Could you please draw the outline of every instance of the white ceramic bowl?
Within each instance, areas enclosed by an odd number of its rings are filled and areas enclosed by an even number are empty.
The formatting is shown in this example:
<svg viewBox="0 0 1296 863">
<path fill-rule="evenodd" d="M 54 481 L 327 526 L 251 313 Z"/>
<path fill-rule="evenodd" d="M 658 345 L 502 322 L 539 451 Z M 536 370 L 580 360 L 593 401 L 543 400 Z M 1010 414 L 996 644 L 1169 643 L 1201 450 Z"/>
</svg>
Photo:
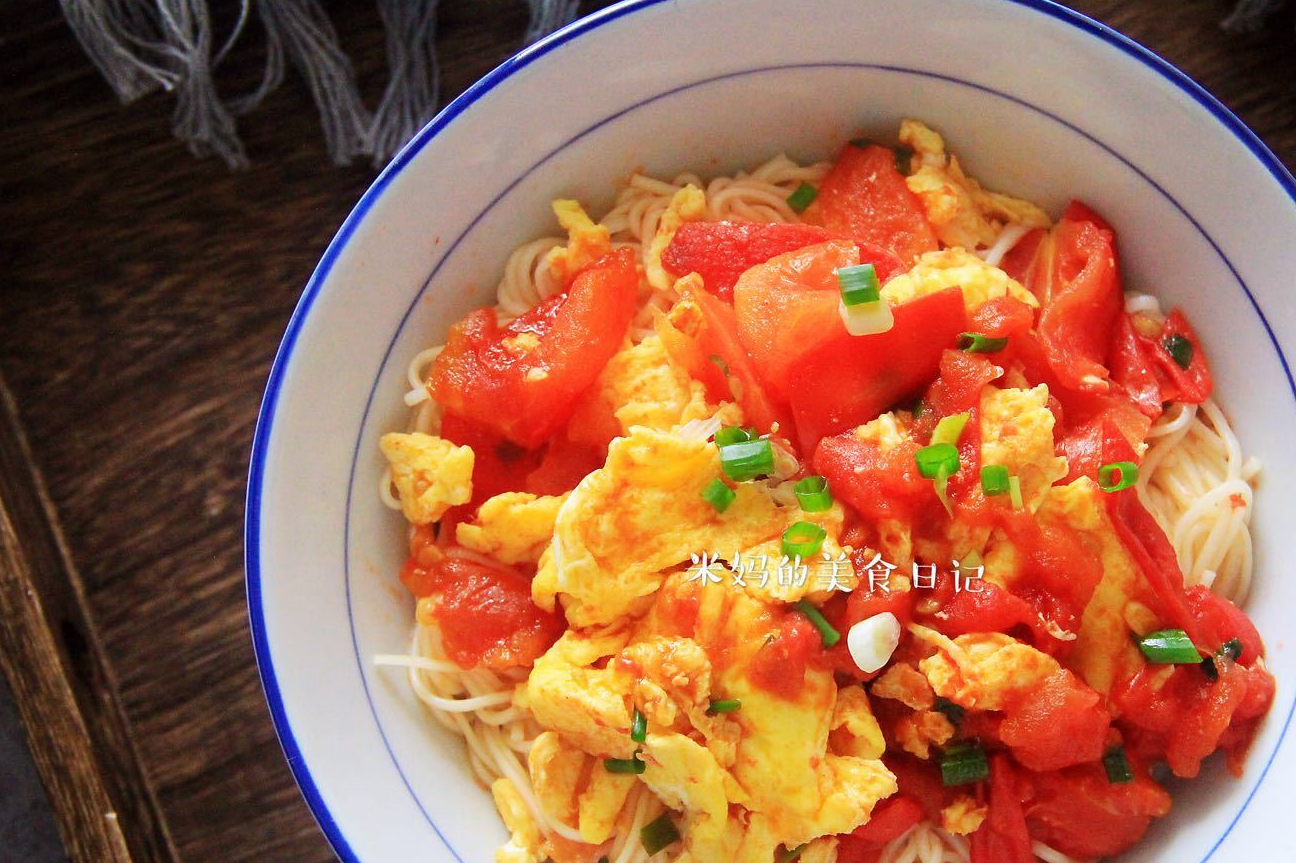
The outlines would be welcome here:
<svg viewBox="0 0 1296 863">
<path fill-rule="evenodd" d="M 1129 283 L 1187 309 L 1209 351 L 1221 398 L 1247 450 L 1266 462 L 1254 523 L 1258 572 L 1249 610 L 1267 639 L 1279 697 L 1238 782 L 1212 764 L 1205 779 L 1176 789 L 1176 809 L 1128 859 L 1182 862 L 1295 860 L 1289 828 L 1296 780 L 1296 747 L 1289 738 L 1296 665 L 1288 635 L 1296 607 L 1296 551 L 1288 544 L 1291 509 L 1281 490 L 1296 486 L 1296 390 L 1283 353 L 1295 357 L 1296 183 L 1253 134 L 1208 94 L 1154 55 L 1091 20 L 1041 0 L 632 0 L 577 23 L 506 62 L 446 108 L 397 156 L 355 207 L 321 260 L 292 318 L 270 377 L 252 454 L 246 529 L 248 593 L 258 662 L 274 720 L 294 775 L 338 855 L 346 861 L 489 861 L 505 835 L 487 795 L 469 776 L 461 746 L 425 715 L 398 674 L 371 666 L 372 654 L 406 649 L 412 606 L 397 581 L 404 527 L 377 499 L 380 433 L 404 425 L 405 362 L 420 348 L 440 341 L 450 323 L 490 299 L 509 249 L 553 228 L 547 202 L 559 194 L 606 207 L 616 182 L 636 167 L 667 175 L 688 167 L 709 174 L 753 164 L 783 149 L 801 159 L 829 156 L 839 141 L 864 127 L 886 135 L 906 116 L 922 117 L 942 131 L 976 178 L 1058 210 L 1073 196 L 1084 199 L 1114 222 Z"/>
</svg>

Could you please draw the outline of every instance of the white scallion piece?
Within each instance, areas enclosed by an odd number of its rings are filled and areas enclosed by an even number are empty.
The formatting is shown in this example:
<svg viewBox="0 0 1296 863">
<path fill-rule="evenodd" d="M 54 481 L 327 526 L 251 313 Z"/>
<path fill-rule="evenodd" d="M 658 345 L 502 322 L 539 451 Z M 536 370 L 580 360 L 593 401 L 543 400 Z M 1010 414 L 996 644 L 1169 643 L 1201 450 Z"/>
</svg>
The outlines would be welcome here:
<svg viewBox="0 0 1296 863">
<path fill-rule="evenodd" d="M 865 336 L 889 331 L 894 326 L 894 319 L 890 305 L 884 300 L 849 306 L 839 301 L 839 313 L 848 333 L 853 336 Z"/>
<path fill-rule="evenodd" d="M 853 625 L 847 634 L 847 644 L 850 655 L 857 666 L 866 673 L 876 672 L 888 662 L 899 644 L 901 633 L 901 626 L 896 616 L 888 611 L 868 618 Z"/>
</svg>

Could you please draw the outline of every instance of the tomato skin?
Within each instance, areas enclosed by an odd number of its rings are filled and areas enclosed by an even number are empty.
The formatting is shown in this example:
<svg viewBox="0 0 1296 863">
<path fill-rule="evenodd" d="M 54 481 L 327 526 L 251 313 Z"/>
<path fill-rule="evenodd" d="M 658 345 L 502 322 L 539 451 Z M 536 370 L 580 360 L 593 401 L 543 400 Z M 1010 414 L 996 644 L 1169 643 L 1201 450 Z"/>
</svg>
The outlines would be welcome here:
<svg viewBox="0 0 1296 863">
<path fill-rule="evenodd" d="M 790 700 L 796 699 L 803 687 L 805 671 L 814 657 L 822 654 L 822 639 L 814 625 L 805 616 L 798 613 L 786 613 L 782 618 L 773 634 L 751 659 L 748 671 L 749 678 L 753 685 Z"/>
<path fill-rule="evenodd" d="M 1087 207 L 1073 205 L 1038 246 L 1033 260 L 1025 275 L 1025 285 L 1042 303 L 1037 330 L 1053 372 L 1070 389 L 1103 392 L 1110 373 L 1104 365 L 1112 329 L 1123 307 L 1123 296 L 1116 259 L 1114 234 Z"/>
<path fill-rule="evenodd" d="M 985 821 L 970 837 L 970 863 L 1036 863 L 1022 805 L 1023 793 L 1021 781 L 1009 758 L 1002 753 L 990 757 L 990 786 L 988 812 Z"/>
<path fill-rule="evenodd" d="M 942 355 L 966 328 L 966 315 L 961 289 L 954 287 L 903 303 L 893 309 L 894 325 L 888 332 L 856 337 L 842 331 L 829 334 L 801 356 L 790 378 L 790 399 L 803 449 L 810 452 L 821 438 L 841 433 L 873 419 L 900 402 L 921 392 L 939 373 Z"/>
<path fill-rule="evenodd" d="M 405 569 L 422 569 L 418 576 L 407 581 L 404 571 L 401 578 L 416 594 L 433 599 L 432 613 L 438 624 L 447 657 L 465 669 L 482 666 L 496 670 L 530 665 L 556 641 L 567 626 L 560 615 L 544 611 L 532 602 L 529 580 L 511 570 L 489 567 L 475 561 L 454 557 L 450 551 L 424 567 L 417 552 Z"/>
<path fill-rule="evenodd" d="M 1130 314 L 1123 314 L 1118 317 L 1108 358 L 1113 383 L 1122 388 L 1129 397 L 1145 415 L 1154 420 L 1162 414 L 1164 400 L 1161 385 L 1154 370 L 1154 360 L 1146 341 L 1136 332 Z"/>
<path fill-rule="evenodd" d="M 847 336 L 838 312 L 839 292 L 836 270 L 859 263 L 859 248 L 850 241 L 835 240 L 778 256 L 745 272 L 734 288 L 734 309 L 740 341 L 750 356 L 761 379 L 775 397 L 787 401 L 790 376 L 808 350 L 831 334 Z"/>
<path fill-rule="evenodd" d="M 677 278 L 695 272 L 702 276 L 706 290 L 722 299 L 732 300 L 734 286 L 744 272 L 777 256 L 834 239 L 840 239 L 824 228 L 802 224 L 769 224 L 740 221 L 688 222 L 680 226 L 661 258 L 662 267 Z M 863 262 L 874 264 L 879 280 L 883 284 L 903 270 L 900 260 L 887 249 L 865 246 L 861 248 Z"/>
<path fill-rule="evenodd" d="M 855 238 L 867 247 L 879 247 L 892 253 L 907 267 L 920 255 L 938 248 L 937 239 L 920 200 L 908 188 L 904 177 L 896 168 L 894 151 L 874 145 L 863 148 L 848 144 L 840 152 L 833 166 L 820 184 L 815 199 L 802 215 L 807 223 L 823 226 L 834 233 Z"/>
<path fill-rule="evenodd" d="M 1159 343 L 1153 353 L 1161 371 L 1170 383 L 1162 388 L 1164 401 L 1179 401 L 1190 404 L 1199 404 L 1209 397 L 1213 384 L 1207 360 L 1201 343 L 1182 312 L 1175 308 L 1167 317 L 1159 338 Z M 1174 336 L 1185 338 L 1192 344 L 1193 350 L 1189 365 L 1186 369 L 1180 367 L 1164 347 L 1166 340 Z"/>
<path fill-rule="evenodd" d="M 931 481 L 921 478 L 914 460 L 914 454 L 920 447 L 916 441 L 910 440 L 885 452 L 876 442 L 859 440 L 851 431 L 835 436 L 822 438 L 814 451 L 813 462 L 815 472 L 824 476 L 833 490 L 833 494 L 851 505 L 866 519 L 907 518 L 923 503 L 936 500 Z"/>
<path fill-rule="evenodd" d="M 487 499 L 504 492 L 524 490 L 527 476 L 541 466 L 542 454 L 537 450 L 527 450 L 508 440 L 490 428 L 448 411 L 442 417 L 440 433 L 443 438 L 461 446 L 470 446 L 474 452 L 472 499 L 469 505 L 473 510 Z"/>
<path fill-rule="evenodd" d="M 613 252 L 577 275 L 569 291 L 544 301 L 504 327 L 500 327 L 493 309 L 474 311 L 452 328 L 445 348 L 433 364 L 428 383 L 429 392 L 447 410 L 490 429 L 519 446 L 535 449 L 566 423 L 578 398 L 593 382 L 620 345 L 636 305 L 638 280 L 633 254 L 625 249 Z"/>
<path fill-rule="evenodd" d="M 1141 334 L 1135 329 L 1130 315 L 1120 316 L 1109 352 L 1108 363 L 1112 370 L 1112 379 L 1149 418 L 1154 419 L 1162 413 L 1164 403 L 1179 401 L 1188 404 L 1199 404 L 1210 395 L 1213 385 L 1207 361 L 1199 340 L 1181 311 L 1173 310 L 1167 317 L 1158 336 L 1154 339 Z M 1168 340 L 1176 336 L 1187 339 L 1192 346 L 1192 355 L 1187 368 L 1180 367 L 1165 347 Z"/>
<path fill-rule="evenodd" d="M 1069 671 L 1062 669 L 1052 675 L 1028 697 L 1010 707 L 1000 727 L 1001 741 L 1010 748 L 1015 759 L 1025 767 L 1039 771 L 1050 771 L 1097 760 L 1102 757 L 1111 722 L 1100 695 L 1085 685 Z"/>
<path fill-rule="evenodd" d="M 1218 650 L 1228 639 L 1237 638 L 1244 648 L 1237 661 L 1246 666 L 1265 655 L 1264 644 L 1257 630 L 1246 614 L 1227 599 L 1212 593 L 1205 585 L 1198 584 L 1187 590 L 1186 597 L 1192 615 L 1204 637 L 1210 638 L 1201 647 L 1211 652 Z"/>
<path fill-rule="evenodd" d="M 838 842 L 837 863 L 871 863 L 877 859 L 877 852 L 888 843 L 902 835 L 923 819 L 923 807 L 913 799 L 897 794 L 880 802 L 875 807 L 868 821 L 850 833 L 841 835 Z"/>
<path fill-rule="evenodd" d="M 1025 806 L 1025 817 L 1031 836 L 1070 856 L 1087 859 L 1117 855 L 1135 845 L 1143 836 L 1152 819 L 1167 814 L 1171 806 L 1170 795 L 1135 765 L 1135 779 L 1132 783 L 1114 784 L 1109 782 L 1101 764 L 1090 764 L 1053 772 L 1029 774 L 1034 793 Z"/>
<path fill-rule="evenodd" d="M 548 443 L 536 468 L 526 475 L 524 490 L 535 495 L 560 495 L 572 490 L 585 476 L 604 465 L 606 458 L 606 445 L 601 446 L 574 442 L 565 433 L 556 436 Z"/>
</svg>

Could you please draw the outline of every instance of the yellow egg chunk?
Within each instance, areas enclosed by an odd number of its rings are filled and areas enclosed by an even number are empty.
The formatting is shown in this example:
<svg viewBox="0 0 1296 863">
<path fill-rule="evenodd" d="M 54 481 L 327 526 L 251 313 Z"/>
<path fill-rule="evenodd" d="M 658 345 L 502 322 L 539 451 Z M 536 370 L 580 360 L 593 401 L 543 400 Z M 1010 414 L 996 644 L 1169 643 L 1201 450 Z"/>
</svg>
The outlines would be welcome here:
<svg viewBox="0 0 1296 863">
<path fill-rule="evenodd" d="M 1004 227 L 1009 224 L 1030 227 L 1048 227 L 1051 221 L 1041 208 L 1027 201 L 983 189 L 977 181 L 965 175 L 956 157 L 946 155 L 945 144 L 940 135 L 919 121 L 907 119 L 900 125 L 899 140 L 914 149 L 913 172 L 906 180 L 907 186 L 921 201 L 940 242 L 945 246 L 972 249 L 993 244 Z"/>
<path fill-rule="evenodd" d="M 953 639 L 912 623 L 909 630 L 938 650 L 933 655 L 922 660 L 918 666 L 927 677 L 935 693 L 965 708 L 983 710 L 1001 710 L 1017 698 L 1028 694 L 1061 667 L 1056 660 L 1038 650 L 1001 633 L 980 633 L 961 635 Z"/>
<path fill-rule="evenodd" d="M 576 274 L 611 252 L 610 234 L 607 228 L 594 222 L 576 200 L 558 199 L 553 201 L 552 208 L 560 224 L 568 234 L 567 246 L 551 249 L 546 258 L 547 266 L 560 283 L 565 284 L 574 278 Z"/>
<path fill-rule="evenodd" d="M 1038 307 L 1038 302 L 1028 290 L 1002 270 L 989 264 L 962 248 L 951 248 L 923 254 L 909 271 L 890 279 L 882 289 L 881 294 L 892 306 L 953 287 L 961 287 L 969 315 L 988 300 L 1008 296 L 1018 299 L 1032 307 Z"/>
<path fill-rule="evenodd" d="M 666 210 L 660 218 L 655 232 L 644 253 L 645 276 L 651 288 L 662 291 L 671 288 L 676 279 L 661 266 L 661 254 L 669 245 L 679 227 L 685 222 L 702 220 L 706 213 L 706 200 L 703 191 L 692 184 L 688 184 L 674 193 Z"/>
<path fill-rule="evenodd" d="M 470 447 L 456 445 L 439 437 L 415 432 L 383 434 L 379 442 L 380 448 L 391 466 L 392 480 L 396 487 L 405 517 L 411 524 L 424 525 L 437 521 L 450 507 L 467 503 L 471 498 L 474 454 Z"/>
<path fill-rule="evenodd" d="M 622 434 L 628 434 L 633 426 L 643 426 L 665 432 L 692 420 L 711 417 L 717 410 L 708 404 L 703 384 L 690 378 L 686 372 L 671 361 L 659 337 L 653 333 L 637 344 L 627 345 L 611 358 L 601 374 L 589 399 L 595 404 L 584 408 L 615 417 Z"/>
<path fill-rule="evenodd" d="M 1074 646 L 1066 659 L 1066 665 L 1074 671 L 1094 690 L 1107 695 L 1116 680 L 1137 672 L 1146 662 L 1134 643 L 1127 619 L 1127 608 L 1142 609 L 1145 589 L 1142 574 L 1115 530 L 1102 500 L 1103 494 L 1090 478 L 1082 477 L 1067 485 L 1052 488 L 1036 516 L 1041 524 L 1062 524 L 1075 530 L 1092 555 L 1102 563 L 1102 577 L 1084 610 Z"/>
<path fill-rule="evenodd" d="M 642 614 L 669 569 L 703 554 L 731 554 L 781 535 L 788 522 L 787 515 L 763 489 L 752 483 L 738 483 L 733 503 L 721 514 L 702 497 L 702 490 L 721 474 L 718 450 L 714 444 L 635 426 L 627 436 L 612 441 L 605 466 L 585 478 L 560 510 L 551 555 L 547 556 L 532 584 L 533 599 L 543 608 L 552 609 L 558 596 L 571 624 L 578 627 L 605 624 Z"/>
<path fill-rule="evenodd" d="M 551 540 L 558 511 L 568 496 L 538 496 L 522 492 L 507 492 L 488 499 L 479 508 L 474 522 L 464 522 L 456 525 L 456 539 L 460 545 L 489 556 L 507 564 L 536 563 Z"/>
<path fill-rule="evenodd" d="M 1034 511 L 1051 485 L 1067 474 L 1066 459 L 1055 456 L 1054 431 L 1055 419 L 1048 407 L 1048 389 L 1044 384 L 1031 389 L 984 387 L 980 398 L 981 464 L 1007 466 L 1010 475 L 1019 477 L 1023 504 Z"/>
</svg>

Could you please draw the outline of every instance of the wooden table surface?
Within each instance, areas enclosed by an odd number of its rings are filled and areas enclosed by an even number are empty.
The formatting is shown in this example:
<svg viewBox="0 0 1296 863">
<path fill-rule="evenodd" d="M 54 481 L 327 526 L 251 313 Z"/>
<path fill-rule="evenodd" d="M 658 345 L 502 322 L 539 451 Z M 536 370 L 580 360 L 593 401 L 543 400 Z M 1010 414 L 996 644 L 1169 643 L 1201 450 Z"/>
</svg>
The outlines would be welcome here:
<svg viewBox="0 0 1296 863">
<path fill-rule="evenodd" d="M 171 102 L 160 94 L 123 108 L 81 54 L 53 3 L 21 0 L 7 4 L 0 44 L 0 372 L 10 393 L 8 425 L 0 422 L 0 468 L 20 469 L 28 460 L 20 441 L 25 436 L 38 476 L 9 477 L 9 495 L 38 504 L 16 519 L 15 546 L 32 558 L 53 555 L 37 594 L 83 721 L 91 767 L 109 774 L 103 793 L 118 815 L 110 821 L 132 853 L 114 859 L 206 861 L 328 861 L 332 855 L 291 782 L 265 708 L 251 652 L 244 597 L 241 518 L 248 453 L 264 379 L 289 314 L 324 246 L 375 172 L 367 165 L 338 168 L 327 161 L 310 98 L 293 76 L 260 110 L 240 120 L 253 167 L 234 174 L 218 161 L 193 159 L 167 131 Z M 1082 0 L 1073 5 L 1153 48 L 1222 98 L 1291 167 L 1296 166 L 1296 41 L 1290 16 L 1258 36 L 1228 36 L 1217 25 L 1230 6 L 1226 0 Z M 76 859 L 95 859 L 85 850 L 103 830 L 59 771 L 69 747 L 53 732 L 65 711 L 40 712 L 32 703 L 59 668 L 33 669 L 13 654 L 24 641 L 12 618 L 1 620 L 10 678 Z M 525 6 L 516 0 L 442 3 L 439 35 L 445 96 L 454 96 L 514 50 L 525 26 Z M 382 31 L 369 4 L 332 4 L 331 12 L 370 95 L 383 83 Z M 233 81 L 251 83 L 259 73 L 255 49 L 234 56 Z"/>
</svg>

